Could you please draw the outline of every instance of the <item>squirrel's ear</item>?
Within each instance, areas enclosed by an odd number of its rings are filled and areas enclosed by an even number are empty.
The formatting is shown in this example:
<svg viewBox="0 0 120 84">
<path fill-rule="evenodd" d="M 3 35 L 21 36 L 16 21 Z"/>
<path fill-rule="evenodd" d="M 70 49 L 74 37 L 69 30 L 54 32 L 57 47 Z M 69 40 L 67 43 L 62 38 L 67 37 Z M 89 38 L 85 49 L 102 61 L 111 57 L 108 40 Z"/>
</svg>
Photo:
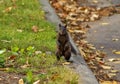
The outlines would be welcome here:
<svg viewBox="0 0 120 84">
<path fill-rule="evenodd" d="M 61 24 L 59 24 L 59 27 L 61 27 Z"/>
</svg>

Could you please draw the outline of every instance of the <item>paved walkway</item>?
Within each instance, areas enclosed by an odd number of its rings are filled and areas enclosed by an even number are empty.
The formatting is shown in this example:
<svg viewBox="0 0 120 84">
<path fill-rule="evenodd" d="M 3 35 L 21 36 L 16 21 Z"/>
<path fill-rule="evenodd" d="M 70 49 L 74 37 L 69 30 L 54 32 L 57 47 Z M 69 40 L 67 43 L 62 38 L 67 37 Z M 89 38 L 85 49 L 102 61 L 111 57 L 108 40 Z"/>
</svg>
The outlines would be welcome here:
<svg viewBox="0 0 120 84">
<path fill-rule="evenodd" d="M 107 62 L 109 59 L 120 59 L 120 55 L 112 53 L 116 50 L 116 51 L 120 51 L 120 15 L 115 15 L 113 16 L 104 18 L 101 20 L 96 22 L 90 23 L 89 23 L 92 28 L 89 31 L 87 36 L 87 40 L 91 43 L 95 45 L 96 48 L 101 50 L 105 52 L 107 55 L 107 57 L 105 58 Z M 110 62 L 107 63 L 110 65 L 112 65 L 115 70 L 119 70 L 120 72 L 120 62 L 116 63 Z M 118 73 L 117 76 L 117 80 L 119 80 L 120 82 L 120 73 Z"/>
<path fill-rule="evenodd" d="M 88 41 L 94 45 L 95 45 L 96 48 L 101 50 L 105 52 L 107 55 L 107 57 L 105 59 L 107 64 L 108 64 L 112 66 L 114 70 L 118 70 L 119 72 L 114 78 L 115 80 L 120 81 L 120 54 L 116 54 L 113 52 L 118 51 L 120 51 L 120 14 L 116 14 L 114 15 L 109 17 L 105 17 L 98 21 L 92 22 L 87 23 L 90 24 L 91 28 L 88 33 L 87 38 Z M 120 3 L 120 0 L 101 0 L 102 1 L 104 2 L 105 1 L 105 5 L 103 2 L 104 6 L 108 6 L 115 5 Z M 114 60 L 119 60 L 115 62 L 116 61 L 108 61 L 109 59 Z M 102 4 L 98 4 L 99 7 Z M 97 0 L 99 1 L 101 1 L 99 0 Z"/>
</svg>

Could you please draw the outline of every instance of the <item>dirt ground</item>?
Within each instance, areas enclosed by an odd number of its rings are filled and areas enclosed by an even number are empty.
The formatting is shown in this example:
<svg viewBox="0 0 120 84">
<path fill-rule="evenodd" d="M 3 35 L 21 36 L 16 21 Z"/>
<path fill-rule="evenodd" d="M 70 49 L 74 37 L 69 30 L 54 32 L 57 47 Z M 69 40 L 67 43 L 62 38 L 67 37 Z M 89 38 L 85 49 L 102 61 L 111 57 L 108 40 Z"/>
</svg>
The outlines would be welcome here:
<svg viewBox="0 0 120 84">
<path fill-rule="evenodd" d="M 0 72 L 0 84 L 18 84 L 19 78 L 20 80 L 23 76 L 19 74 L 12 73 L 8 73 L 1 71 Z"/>
</svg>

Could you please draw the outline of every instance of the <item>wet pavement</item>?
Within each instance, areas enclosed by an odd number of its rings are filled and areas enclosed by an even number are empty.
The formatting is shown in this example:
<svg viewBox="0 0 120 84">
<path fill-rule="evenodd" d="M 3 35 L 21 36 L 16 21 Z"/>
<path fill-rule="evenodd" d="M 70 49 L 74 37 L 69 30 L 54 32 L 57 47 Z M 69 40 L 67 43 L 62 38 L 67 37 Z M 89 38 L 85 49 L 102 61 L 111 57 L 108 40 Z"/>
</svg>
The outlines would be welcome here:
<svg viewBox="0 0 120 84">
<path fill-rule="evenodd" d="M 77 0 L 80 6 L 90 6 L 103 7 L 114 6 L 120 4 L 120 0 Z"/>
<path fill-rule="evenodd" d="M 95 45 L 96 48 L 100 50 L 101 50 L 106 53 L 107 57 L 106 56 L 105 60 L 108 65 L 111 65 L 114 70 L 118 70 L 119 72 L 113 79 L 119 81 L 120 81 L 120 65 L 120 61 L 116 62 L 117 63 L 107 61 L 110 59 L 120 59 L 120 54 L 116 54 L 113 52 L 118 51 L 120 51 L 120 14 L 115 14 L 112 16 L 108 17 L 104 17 L 100 20 L 99 21 L 91 22 L 87 23 L 91 26 L 91 28 L 87 34 L 87 41 L 94 45 Z M 120 4 L 120 0 L 101 0 L 102 1 L 98 3 L 98 6 L 101 6 L 103 3 L 103 7 L 111 6 Z M 99 1 L 101 1 L 99 0 L 97 0 Z"/>
<path fill-rule="evenodd" d="M 91 28 L 88 33 L 87 35 L 87 39 L 90 43 L 95 45 L 96 48 L 101 50 L 107 54 L 105 55 L 107 55 L 105 59 L 107 64 L 112 66 L 113 68 L 114 69 L 120 71 L 120 66 L 120 62 L 116 64 L 117 63 L 109 62 L 107 61 L 110 59 L 120 59 L 120 55 L 112 53 L 116 50 L 116 51 L 120 51 L 120 14 L 116 14 L 118 15 L 114 15 L 110 17 L 107 17 L 103 18 L 99 21 L 89 23 L 91 27 Z M 120 72 L 119 72 L 115 78 L 115 79 L 120 81 Z"/>
</svg>

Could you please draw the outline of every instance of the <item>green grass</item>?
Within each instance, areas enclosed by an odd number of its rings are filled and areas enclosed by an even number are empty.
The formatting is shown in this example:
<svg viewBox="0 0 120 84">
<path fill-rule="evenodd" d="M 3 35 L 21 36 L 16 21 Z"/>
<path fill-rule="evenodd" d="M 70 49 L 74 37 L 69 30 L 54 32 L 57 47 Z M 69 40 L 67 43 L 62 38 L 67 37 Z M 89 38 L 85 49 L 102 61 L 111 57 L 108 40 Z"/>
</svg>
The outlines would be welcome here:
<svg viewBox="0 0 120 84">
<path fill-rule="evenodd" d="M 12 47 L 17 46 L 21 48 L 27 48 L 29 46 L 34 46 L 38 49 L 43 51 L 48 50 L 52 50 L 53 52 L 55 45 L 55 27 L 48 22 L 44 20 L 44 13 L 43 11 L 39 11 L 40 6 L 37 4 L 39 4 L 37 0 L 30 1 L 28 0 L 16 0 L 16 2 L 12 2 L 11 0 L 4 0 L 2 1 L 1 2 L 0 11 L 2 11 L 2 13 L 0 13 L 0 45 L 1 43 L 0 48 L 8 48 Z M 36 26 L 40 29 L 39 30 L 43 29 L 43 31 L 35 33 L 32 31 L 32 27 L 35 26 Z M 19 32 L 20 29 L 23 32 Z M 4 42 L 7 41 L 9 42 Z"/>
<path fill-rule="evenodd" d="M 56 39 L 55 26 L 44 19 L 44 11 L 42 11 L 40 4 L 38 1 L 39 0 L 1 0 L 0 3 L 0 67 L 4 68 L 8 68 L 7 71 L 10 72 L 25 74 L 26 74 L 26 77 L 23 79 L 25 80 L 27 84 L 31 84 L 35 81 L 40 79 L 41 80 L 41 84 L 47 83 L 52 84 L 77 84 L 78 82 L 78 75 L 77 75 L 71 70 L 70 70 L 61 64 L 65 61 L 62 59 L 60 63 L 57 63 L 55 55 L 54 56 L 56 42 L 55 39 Z M 38 27 L 38 31 L 36 32 L 33 31 L 32 28 L 34 26 Z M 52 52 L 50 53 L 52 54 L 47 54 L 46 51 Z M 36 51 L 40 52 L 37 55 Z"/>
</svg>

